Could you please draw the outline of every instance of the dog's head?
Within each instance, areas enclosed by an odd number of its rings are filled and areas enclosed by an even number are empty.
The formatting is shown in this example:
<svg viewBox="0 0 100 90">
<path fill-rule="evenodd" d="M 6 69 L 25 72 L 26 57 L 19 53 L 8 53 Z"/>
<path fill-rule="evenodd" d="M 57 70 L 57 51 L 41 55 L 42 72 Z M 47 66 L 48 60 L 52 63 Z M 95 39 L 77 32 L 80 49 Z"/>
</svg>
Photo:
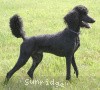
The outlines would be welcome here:
<svg viewBox="0 0 100 90">
<path fill-rule="evenodd" d="M 73 10 L 68 13 L 64 18 L 65 23 L 67 23 L 69 28 L 74 28 L 81 27 L 90 28 L 90 27 L 88 23 L 93 23 L 96 21 L 94 19 L 89 16 L 88 15 L 88 10 L 85 6 L 81 5 L 79 5 L 75 7 L 74 6 Z"/>
</svg>

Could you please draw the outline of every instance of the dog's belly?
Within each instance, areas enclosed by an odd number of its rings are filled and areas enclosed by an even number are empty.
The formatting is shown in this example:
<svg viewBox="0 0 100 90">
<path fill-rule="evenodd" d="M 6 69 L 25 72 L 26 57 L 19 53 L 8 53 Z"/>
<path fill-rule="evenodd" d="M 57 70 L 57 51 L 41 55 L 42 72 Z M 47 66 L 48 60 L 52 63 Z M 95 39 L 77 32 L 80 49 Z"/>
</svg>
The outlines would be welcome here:
<svg viewBox="0 0 100 90">
<path fill-rule="evenodd" d="M 41 49 L 43 53 L 44 52 L 49 53 L 59 56 L 64 57 L 66 54 L 64 49 L 62 48 L 55 48 L 48 46 L 50 47 L 46 47 Z"/>
</svg>

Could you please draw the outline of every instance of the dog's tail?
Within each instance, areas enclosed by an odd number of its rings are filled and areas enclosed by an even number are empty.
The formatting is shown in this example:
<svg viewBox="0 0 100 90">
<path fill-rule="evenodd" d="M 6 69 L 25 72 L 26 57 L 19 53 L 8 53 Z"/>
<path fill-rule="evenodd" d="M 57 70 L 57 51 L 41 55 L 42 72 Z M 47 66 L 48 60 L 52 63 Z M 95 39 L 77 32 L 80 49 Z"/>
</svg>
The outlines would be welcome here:
<svg viewBox="0 0 100 90">
<path fill-rule="evenodd" d="M 23 29 L 23 23 L 21 17 L 20 19 L 20 15 L 19 17 L 17 14 L 15 15 L 14 16 L 10 18 L 10 25 L 11 31 L 14 36 L 18 38 L 23 38 L 21 39 L 25 40 L 25 31 Z"/>
</svg>

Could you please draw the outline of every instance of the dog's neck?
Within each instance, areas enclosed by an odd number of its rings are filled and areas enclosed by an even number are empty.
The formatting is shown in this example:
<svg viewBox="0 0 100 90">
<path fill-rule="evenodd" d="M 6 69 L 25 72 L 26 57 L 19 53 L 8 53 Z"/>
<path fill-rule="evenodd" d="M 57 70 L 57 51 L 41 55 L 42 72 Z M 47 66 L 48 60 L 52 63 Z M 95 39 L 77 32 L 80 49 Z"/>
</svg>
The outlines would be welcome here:
<svg viewBox="0 0 100 90">
<path fill-rule="evenodd" d="M 68 29 L 73 30 L 75 32 L 79 33 L 80 31 L 80 25 L 68 25 Z"/>
<path fill-rule="evenodd" d="M 79 33 L 81 32 L 77 32 L 71 29 L 69 29 L 69 31 L 77 35 L 81 34 Z"/>
<path fill-rule="evenodd" d="M 78 35 L 80 34 L 80 27 L 74 28 L 70 27 L 70 29 L 68 26 L 69 31 Z"/>
</svg>

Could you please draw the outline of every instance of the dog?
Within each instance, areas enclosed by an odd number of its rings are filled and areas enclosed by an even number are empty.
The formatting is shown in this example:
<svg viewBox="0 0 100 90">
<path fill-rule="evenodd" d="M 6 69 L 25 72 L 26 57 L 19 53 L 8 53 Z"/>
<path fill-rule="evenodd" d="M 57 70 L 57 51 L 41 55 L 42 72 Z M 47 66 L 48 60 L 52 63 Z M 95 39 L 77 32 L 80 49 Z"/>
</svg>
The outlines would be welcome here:
<svg viewBox="0 0 100 90">
<path fill-rule="evenodd" d="M 50 53 L 54 54 L 61 57 L 65 57 L 66 59 L 66 80 L 70 80 L 71 78 L 71 73 L 70 75 L 71 69 L 71 63 L 73 67 L 76 74 L 77 79 L 78 77 L 78 69 L 75 61 L 74 54 L 79 47 L 80 45 L 80 38 L 79 40 L 80 29 L 81 27 L 90 28 L 89 24 L 87 23 L 94 23 L 95 21 L 94 19 L 89 16 L 88 15 L 88 10 L 85 6 L 81 5 L 76 5 L 64 18 L 64 23 L 68 25 L 64 30 L 59 32 L 55 34 L 49 35 L 43 35 L 30 37 L 26 37 L 25 35 L 25 31 L 23 29 L 23 23 L 21 18 L 17 14 L 11 17 L 10 20 L 10 25 L 11 31 L 14 36 L 18 38 L 22 38 L 23 40 L 23 41 L 20 47 L 20 54 L 17 62 L 13 68 L 7 73 L 6 77 L 5 82 L 8 82 L 10 78 L 11 78 L 13 74 L 23 66 L 24 66 L 30 57 L 32 57 L 33 61 L 32 65 L 28 72 L 27 73 L 32 80 L 33 78 L 33 74 L 36 68 L 42 60 L 43 56 L 43 52 Z"/>
</svg>

